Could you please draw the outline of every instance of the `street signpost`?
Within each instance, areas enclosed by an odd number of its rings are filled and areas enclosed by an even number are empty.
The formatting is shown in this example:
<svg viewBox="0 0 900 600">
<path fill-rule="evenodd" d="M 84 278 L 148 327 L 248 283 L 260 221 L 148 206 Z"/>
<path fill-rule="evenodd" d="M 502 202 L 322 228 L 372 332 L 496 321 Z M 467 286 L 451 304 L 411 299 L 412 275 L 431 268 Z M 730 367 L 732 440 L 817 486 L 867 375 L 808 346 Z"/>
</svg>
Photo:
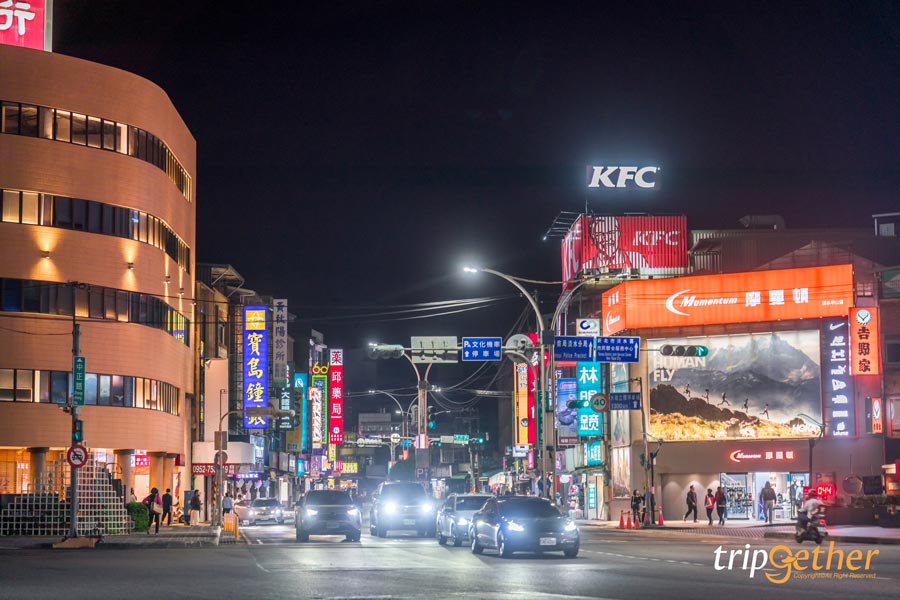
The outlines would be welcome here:
<svg viewBox="0 0 900 600">
<path fill-rule="evenodd" d="M 469 439 L 469 435 L 467 434 L 454 434 L 453 437 L 453 442 L 455 443 L 464 444 L 468 443 Z"/>
<path fill-rule="evenodd" d="M 597 393 L 591 397 L 591 409 L 595 412 L 600 413 L 608 411 L 610 408 L 610 401 L 607 395 L 601 393 Z"/>
<path fill-rule="evenodd" d="M 558 336 L 554 339 L 553 350 L 553 358 L 557 361 L 589 361 L 593 360 L 594 346 L 594 338 L 574 336 Z"/>
<path fill-rule="evenodd" d="M 77 406 L 84 406 L 85 367 L 86 367 L 85 357 L 79 356 L 75 356 L 73 359 L 73 404 Z"/>
<path fill-rule="evenodd" d="M 594 360 L 601 362 L 635 363 L 639 362 L 640 346 L 640 337 L 616 336 L 618 337 L 603 337 L 597 338 L 597 341 Z"/>
<path fill-rule="evenodd" d="M 75 469 L 82 467 L 87 463 L 88 457 L 88 452 L 85 447 L 77 443 L 69 448 L 66 453 L 66 458 L 71 467 Z"/>
<path fill-rule="evenodd" d="M 513 458 L 526 458 L 528 454 L 529 448 L 528 444 L 520 444 L 518 445 L 514 445 L 512 449 L 512 454 Z"/>
<path fill-rule="evenodd" d="M 619 392 L 609 394 L 609 408 L 612 410 L 641 410 L 641 392 Z"/>
<path fill-rule="evenodd" d="M 462 361 L 500 361 L 503 357 L 502 350 L 503 346 L 501 337 L 464 337 L 462 340 Z"/>
</svg>

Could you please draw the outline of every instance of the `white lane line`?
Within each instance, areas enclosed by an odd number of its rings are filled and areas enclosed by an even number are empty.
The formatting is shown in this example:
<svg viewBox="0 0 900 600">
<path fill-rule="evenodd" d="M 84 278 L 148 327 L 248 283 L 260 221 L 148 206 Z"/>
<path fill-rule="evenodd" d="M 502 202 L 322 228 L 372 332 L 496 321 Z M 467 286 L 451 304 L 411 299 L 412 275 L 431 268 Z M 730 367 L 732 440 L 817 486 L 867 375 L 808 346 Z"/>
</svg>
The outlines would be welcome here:
<svg viewBox="0 0 900 600">
<path fill-rule="evenodd" d="M 256 541 L 258 545 L 263 545 L 263 541 L 261 539 L 257 539 Z"/>
</svg>

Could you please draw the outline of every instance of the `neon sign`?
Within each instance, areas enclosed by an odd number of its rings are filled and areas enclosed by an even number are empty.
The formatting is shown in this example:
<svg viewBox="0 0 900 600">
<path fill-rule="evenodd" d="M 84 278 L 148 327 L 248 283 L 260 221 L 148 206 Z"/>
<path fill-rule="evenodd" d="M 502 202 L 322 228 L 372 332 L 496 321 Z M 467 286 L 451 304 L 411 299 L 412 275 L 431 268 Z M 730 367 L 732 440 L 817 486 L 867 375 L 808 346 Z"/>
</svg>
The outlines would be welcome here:
<svg viewBox="0 0 900 600">
<path fill-rule="evenodd" d="M 244 319 L 243 354 L 243 391 L 244 429 L 264 429 L 268 427 L 268 417 L 256 416 L 251 417 L 246 415 L 246 408 L 264 408 L 268 406 L 268 355 L 267 306 L 245 306 L 243 310 Z"/>
</svg>

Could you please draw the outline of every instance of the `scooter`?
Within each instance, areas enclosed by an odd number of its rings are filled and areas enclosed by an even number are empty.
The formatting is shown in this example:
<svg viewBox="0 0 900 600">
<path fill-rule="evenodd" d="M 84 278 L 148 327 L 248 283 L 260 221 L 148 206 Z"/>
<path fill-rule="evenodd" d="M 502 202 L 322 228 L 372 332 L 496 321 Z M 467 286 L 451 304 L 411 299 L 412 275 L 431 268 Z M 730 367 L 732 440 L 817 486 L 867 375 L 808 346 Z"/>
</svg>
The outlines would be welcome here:
<svg viewBox="0 0 900 600">
<path fill-rule="evenodd" d="M 824 509 L 821 508 L 813 514 L 809 516 L 807 526 L 804 528 L 799 517 L 796 525 L 795 538 L 797 543 L 801 543 L 805 540 L 813 541 L 820 545 L 827 534 L 825 530 L 826 525 Z"/>
</svg>

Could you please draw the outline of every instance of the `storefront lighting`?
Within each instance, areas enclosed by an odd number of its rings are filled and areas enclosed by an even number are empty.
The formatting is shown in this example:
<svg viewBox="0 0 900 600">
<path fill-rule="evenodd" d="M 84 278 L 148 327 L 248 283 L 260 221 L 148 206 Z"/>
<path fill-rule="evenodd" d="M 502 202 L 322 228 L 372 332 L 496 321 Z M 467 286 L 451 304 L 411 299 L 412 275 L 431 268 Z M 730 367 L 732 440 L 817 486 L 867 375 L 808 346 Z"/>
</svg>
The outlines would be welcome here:
<svg viewBox="0 0 900 600">
<path fill-rule="evenodd" d="M 132 262 L 128 262 L 127 265 L 128 269 L 130 270 L 134 270 L 134 263 Z"/>
</svg>

